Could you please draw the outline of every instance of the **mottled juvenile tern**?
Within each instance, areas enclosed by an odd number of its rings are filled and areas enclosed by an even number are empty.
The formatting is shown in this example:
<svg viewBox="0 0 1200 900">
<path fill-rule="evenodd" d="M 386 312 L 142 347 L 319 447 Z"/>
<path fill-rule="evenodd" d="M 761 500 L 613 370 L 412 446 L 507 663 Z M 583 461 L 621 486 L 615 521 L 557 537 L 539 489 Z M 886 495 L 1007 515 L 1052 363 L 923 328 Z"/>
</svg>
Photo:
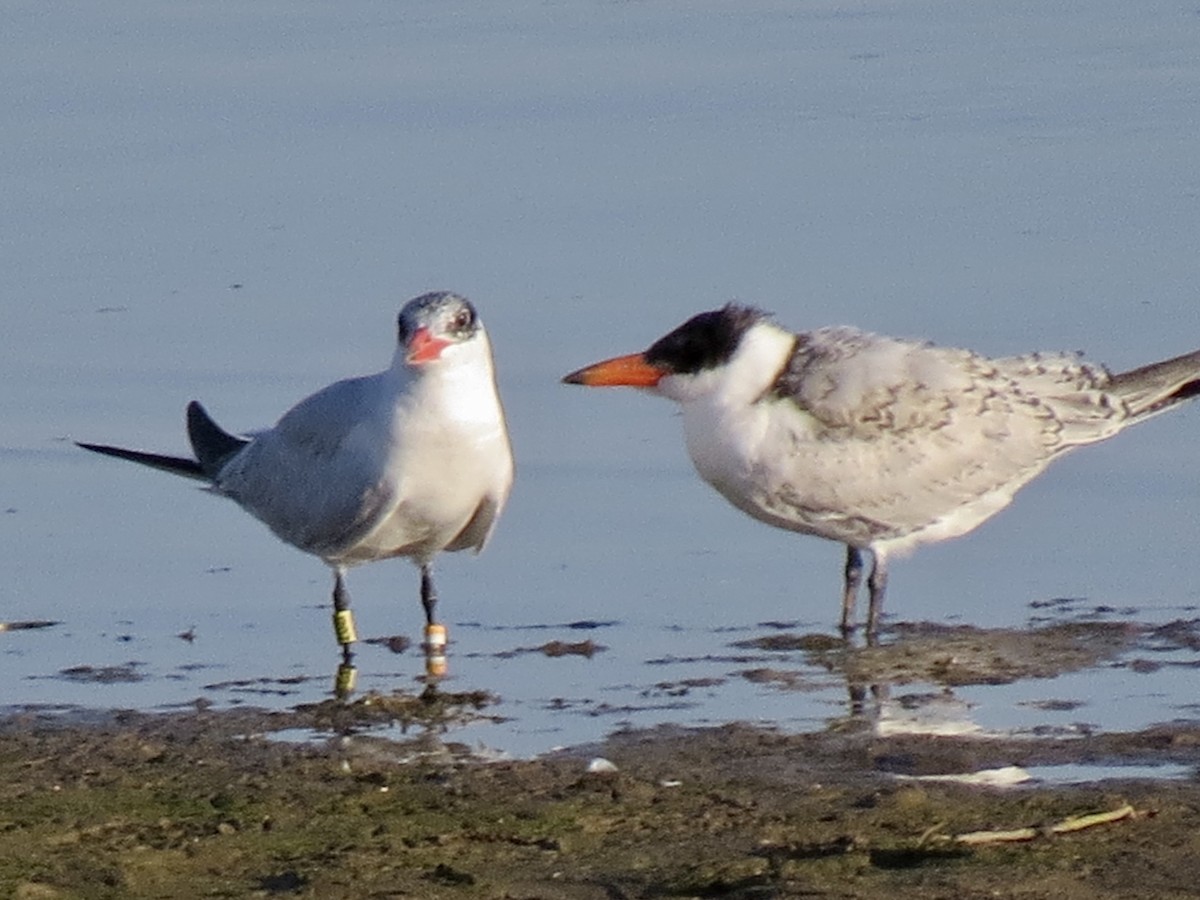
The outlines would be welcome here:
<svg viewBox="0 0 1200 900">
<path fill-rule="evenodd" d="M 695 316 L 651 345 L 646 351 L 603 361 L 565 376 L 564 382 L 594 386 L 636 386 L 679 403 L 688 451 L 698 473 L 738 509 L 773 526 L 846 544 L 842 631 L 853 629 L 855 600 L 864 570 L 862 551 L 869 550 L 874 560 L 868 583 L 867 635 L 875 635 L 884 597 L 889 557 L 968 532 L 1009 504 L 1014 494 L 1065 451 L 1102 440 L 1200 394 L 1200 351 L 1118 374 L 1074 356 L 1054 353 L 990 359 L 974 353 L 836 327 L 795 334 L 778 327 L 759 309 L 733 304 Z"/>
</svg>

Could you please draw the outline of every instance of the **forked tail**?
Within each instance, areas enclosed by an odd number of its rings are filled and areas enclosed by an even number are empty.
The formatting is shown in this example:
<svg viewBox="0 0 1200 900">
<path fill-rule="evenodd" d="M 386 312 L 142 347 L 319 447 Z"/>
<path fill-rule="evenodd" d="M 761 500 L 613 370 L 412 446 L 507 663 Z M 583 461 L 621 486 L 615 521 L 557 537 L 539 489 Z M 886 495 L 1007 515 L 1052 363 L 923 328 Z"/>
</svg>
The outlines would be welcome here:
<svg viewBox="0 0 1200 900">
<path fill-rule="evenodd" d="M 1112 376 L 1109 388 L 1126 403 L 1133 418 L 1139 420 L 1153 416 L 1187 400 L 1200 396 L 1200 350 L 1171 359 L 1148 365 Z"/>
<path fill-rule="evenodd" d="M 201 470 L 210 479 L 215 479 L 220 470 L 229 459 L 243 448 L 249 440 L 230 434 L 217 425 L 199 402 L 192 400 L 187 407 L 187 423 L 188 433 Z"/>
<path fill-rule="evenodd" d="M 131 461 L 174 474 L 205 481 L 209 480 L 197 461 L 189 459 L 133 450 L 113 446 L 79 442 L 75 442 L 77 446 L 97 453 Z"/>
<path fill-rule="evenodd" d="M 106 445 L 83 442 L 76 442 L 77 446 L 97 453 L 134 462 L 174 474 L 203 481 L 213 481 L 226 461 L 248 443 L 246 439 L 227 433 L 216 424 L 198 402 L 192 400 L 187 409 L 187 425 L 196 460 Z"/>
</svg>

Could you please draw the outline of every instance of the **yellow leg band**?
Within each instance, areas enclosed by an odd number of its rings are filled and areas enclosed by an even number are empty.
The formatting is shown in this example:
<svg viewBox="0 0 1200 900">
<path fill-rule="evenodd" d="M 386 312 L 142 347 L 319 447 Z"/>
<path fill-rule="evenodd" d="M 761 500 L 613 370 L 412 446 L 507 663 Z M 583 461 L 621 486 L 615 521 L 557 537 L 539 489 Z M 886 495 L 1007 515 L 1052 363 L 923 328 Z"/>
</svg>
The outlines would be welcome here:
<svg viewBox="0 0 1200 900">
<path fill-rule="evenodd" d="M 338 666 L 336 674 L 334 692 L 336 697 L 340 699 L 344 699 L 353 693 L 356 687 L 357 675 L 357 667 L 350 665 L 342 664 Z"/>
<path fill-rule="evenodd" d="M 352 611 L 348 609 L 335 611 L 333 617 L 335 634 L 339 644 L 344 646 L 358 641 Z"/>
</svg>

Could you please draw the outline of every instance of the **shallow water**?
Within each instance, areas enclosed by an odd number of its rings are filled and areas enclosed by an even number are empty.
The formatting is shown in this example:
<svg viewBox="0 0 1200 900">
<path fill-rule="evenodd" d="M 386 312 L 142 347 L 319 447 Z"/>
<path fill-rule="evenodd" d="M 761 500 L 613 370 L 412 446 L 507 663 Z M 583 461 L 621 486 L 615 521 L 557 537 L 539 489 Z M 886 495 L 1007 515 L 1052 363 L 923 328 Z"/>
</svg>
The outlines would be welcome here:
<svg viewBox="0 0 1200 900">
<path fill-rule="evenodd" d="M 619 726 L 747 720 L 819 729 L 847 714 L 847 681 L 799 655 L 755 654 L 729 645 L 779 630 L 833 634 L 841 548 L 746 521 L 693 476 L 670 404 L 624 392 L 582 391 L 557 384 L 562 373 L 603 356 L 639 349 L 690 314 L 735 298 L 765 306 L 795 328 L 843 322 L 1001 353 L 1081 347 L 1118 369 L 1200 347 L 1197 134 L 1200 18 L 1188 4 L 1003 7 L 936 3 L 516 3 L 479 9 L 458 3 L 119 3 L 95 8 L 21 3 L 0 38 L 0 68 L 13 96 L 0 110 L 4 327 L 0 341 L 0 527 L 7 565 L 0 620 L 59 620 L 58 626 L 0 634 L 4 705 L 165 708 L 197 700 L 286 706 L 328 695 L 337 659 L 328 619 L 329 574 L 226 503 L 166 476 L 75 451 L 67 437 L 182 452 L 182 406 L 196 396 L 230 429 L 256 428 L 325 382 L 386 365 L 397 306 L 425 289 L 454 288 L 476 300 L 493 337 L 519 465 L 517 487 L 493 542 L 479 558 L 443 557 L 437 579 L 452 637 L 450 685 L 495 692 L 507 722 L 466 728 L 460 738 L 518 755 L 593 740 Z M 893 620 L 1024 628 L 1053 597 L 1085 598 L 1061 616 L 1155 624 L 1197 618 L 1200 592 L 1189 564 L 1197 536 L 1196 410 L 1185 410 L 1064 460 L 976 533 L 896 564 L 888 604 Z M 1195 647 L 1152 650 L 1137 644 L 1069 675 L 954 689 L 982 729 L 1127 728 L 1196 715 Z M 363 636 L 416 635 L 420 620 L 415 571 L 401 562 L 354 570 L 349 583 Z M 359 653 L 359 690 L 413 688 L 424 669 L 420 655 L 367 646 Z M 605 647 L 588 658 L 512 650 L 587 639 Z M 741 674 L 772 666 L 802 673 L 785 688 Z M 61 675 L 83 665 L 110 677 Z"/>
</svg>

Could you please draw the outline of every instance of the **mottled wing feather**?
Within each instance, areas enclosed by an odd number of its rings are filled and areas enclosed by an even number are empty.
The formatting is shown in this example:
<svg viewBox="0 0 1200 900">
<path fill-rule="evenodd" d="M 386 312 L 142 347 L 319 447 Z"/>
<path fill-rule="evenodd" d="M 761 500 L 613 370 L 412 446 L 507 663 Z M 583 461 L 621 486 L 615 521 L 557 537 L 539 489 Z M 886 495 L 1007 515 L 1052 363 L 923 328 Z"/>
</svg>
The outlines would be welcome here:
<svg viewBox="0 0 1200 900">
<path fill-rule="evenodd" d="M 905 535 L 932 525 L 978 500 L 993 512 L 1062 450 L 1107 436 L 1121 426 L 1122 410 L 1113 407 L 1104 391 L 1108 373 L 1069 357 L 1026 356 L 991 361 L 968 352 L 878 337 L 850 329 L 826 329 L 798 337 L 796 350 L 764 401 L 790 404 L 803 414 L 774 417 L 776 432 L 767 444 L 790 448 L 781 466 L 764 455 L 759 476 L 767 487 L 761 502 L 786 504 L 815 532 L 860 543 Z"/>
</svg>

